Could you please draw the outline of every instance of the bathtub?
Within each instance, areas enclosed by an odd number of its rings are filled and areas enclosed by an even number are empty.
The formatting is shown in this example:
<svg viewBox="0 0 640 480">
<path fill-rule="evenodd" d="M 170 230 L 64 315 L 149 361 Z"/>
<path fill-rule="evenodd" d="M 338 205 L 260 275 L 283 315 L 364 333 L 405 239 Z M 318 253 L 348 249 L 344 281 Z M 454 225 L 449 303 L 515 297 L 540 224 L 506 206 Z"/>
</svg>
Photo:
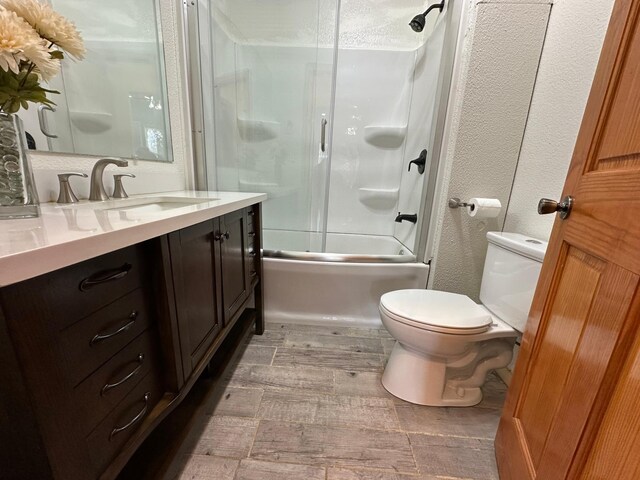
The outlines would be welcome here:
<svg viewBox="0 0 640 480">
<path fill-rule="evenodd" d="M 265 231 L 265 247 L 263 251 L 265 305 L 265 318 L 267 322 L 363 327 L 383 327 L 378 312 L 378 304 L 381 295 L 392 290 L 412 288 L 426 288 L 429 266 L 418 262 L 413 254 L 393 237 L 363 235 L 327 234 L 327 251 L 332 253 L 269 249 L 272 240 L 278 239 L 277 245 L 309 245 L 306 237 L 304 241 L 294 238 L 302 232 L 292 232 L 288 239 L 283 231 L 273 232 Z"/>
</svg>

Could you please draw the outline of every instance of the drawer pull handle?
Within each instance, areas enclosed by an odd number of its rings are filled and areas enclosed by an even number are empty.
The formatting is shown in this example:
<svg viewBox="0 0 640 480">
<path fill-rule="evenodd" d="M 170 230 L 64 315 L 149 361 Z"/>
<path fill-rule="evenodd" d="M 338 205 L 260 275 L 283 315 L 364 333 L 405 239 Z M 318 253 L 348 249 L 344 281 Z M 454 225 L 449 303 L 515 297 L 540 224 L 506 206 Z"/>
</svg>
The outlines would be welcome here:
<svg viewBox="0 0 640 480">
<path fill-rule="evenodd" d="M 101 391 L 101 395 L 103 395 L 110 390 L 121 385 L 139 373 L 143 366 L 144 354 L 140 353 L 137 358 L 139 365 L 133 370 L 123 378 L 116 382 L 111 384 L 109 383 L 105 384 Z"/>
<path fill-rule="evenodd" d="M 143 398 L 145 404 L 142 410 L 130 421 L 125 425 L 121 427 L 115 427 L 112 431 L 110 435 L 109 440 L 113 439 L 113 437 L 131 427 L 141 420 L 146 414 L 148 409 L 148 401 L 150 396 L 150 392 L 146 392 Z"/>
<path fill-rule="evenodd" d="M 94 287 L 105 283 L 121 279 L 127 275 L 131 269 L 133 265 L 126 263 L 122 267 L 95 274 L 83 280 L 80 284 L 80 290 L 85 292 Z"/>
<path fill-rule="evenodd" d="M 107 334 L 100 333 L 95 335 L 90 342 L 91 347 L 92 346 L 102 341 L 109 339 L 118 335 L 125 332 L 131 328 L 135 323 L 139 314 L 134 310 L 129 316 L 129 322 L 124 325 L 115 331 L 111 333 L 105 333 Z"/>
</svg>

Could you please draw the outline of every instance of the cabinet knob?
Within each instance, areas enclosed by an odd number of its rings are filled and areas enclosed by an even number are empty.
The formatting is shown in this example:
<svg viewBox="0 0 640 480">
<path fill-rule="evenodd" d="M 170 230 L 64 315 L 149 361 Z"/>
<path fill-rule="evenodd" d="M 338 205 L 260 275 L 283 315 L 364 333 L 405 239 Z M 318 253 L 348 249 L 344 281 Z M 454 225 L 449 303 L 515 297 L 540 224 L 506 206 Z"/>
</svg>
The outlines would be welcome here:
<svg viewBox="0 0 640 480">
<path fill-rule="evenodd" d="M 228 240 L 230 238 L 230 234 L 228 231 L 223 234 L 224 238 Z"/>
</svg>

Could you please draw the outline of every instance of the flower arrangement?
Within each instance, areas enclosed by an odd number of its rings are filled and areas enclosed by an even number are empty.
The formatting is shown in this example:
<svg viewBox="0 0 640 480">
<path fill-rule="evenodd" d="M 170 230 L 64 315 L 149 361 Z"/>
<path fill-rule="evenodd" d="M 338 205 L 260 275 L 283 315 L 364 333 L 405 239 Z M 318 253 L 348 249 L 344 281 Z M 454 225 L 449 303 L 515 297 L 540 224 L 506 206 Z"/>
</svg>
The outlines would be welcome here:
<svg viewBox="0 0 640 480">
<path fill-rule="evenodd" d="M 50 4 L 34 0 L 0 0 L 0 111 L 7 114 L 17 113 L 21 108 L 28 109 L 29 102 L 50 105 L 55 105 L 46 95 L 60 93 L 45 88 L 40 84 L 49 80 L 58 74 L 65 55 L 77 60 L 83 59 L 86 52 L 81 36 L 74 24 L 53 10 Z"/>
</svg>

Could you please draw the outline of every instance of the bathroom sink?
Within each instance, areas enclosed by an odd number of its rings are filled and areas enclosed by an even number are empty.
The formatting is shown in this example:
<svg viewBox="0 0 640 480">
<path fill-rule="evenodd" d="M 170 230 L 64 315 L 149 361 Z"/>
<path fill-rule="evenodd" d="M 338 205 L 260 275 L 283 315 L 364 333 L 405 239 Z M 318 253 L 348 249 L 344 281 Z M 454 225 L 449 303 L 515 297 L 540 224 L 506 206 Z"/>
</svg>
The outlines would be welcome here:
<svg viewBox="0 0 640 480">
<path fill-rule="evenodd" d="M 157 196 L 153 197 L 146 197 L 122 199 L 114 199 L 102 202 L 86 202 L 70 205 L 65 205 L 61 208 L 84 209 L 102 211 L 122 211 L 140 213 L 159 213 L 179 208 L 197 205 L 217 200 L 217 198 L 176 197 L 165 196 Z"/>
</svg>

